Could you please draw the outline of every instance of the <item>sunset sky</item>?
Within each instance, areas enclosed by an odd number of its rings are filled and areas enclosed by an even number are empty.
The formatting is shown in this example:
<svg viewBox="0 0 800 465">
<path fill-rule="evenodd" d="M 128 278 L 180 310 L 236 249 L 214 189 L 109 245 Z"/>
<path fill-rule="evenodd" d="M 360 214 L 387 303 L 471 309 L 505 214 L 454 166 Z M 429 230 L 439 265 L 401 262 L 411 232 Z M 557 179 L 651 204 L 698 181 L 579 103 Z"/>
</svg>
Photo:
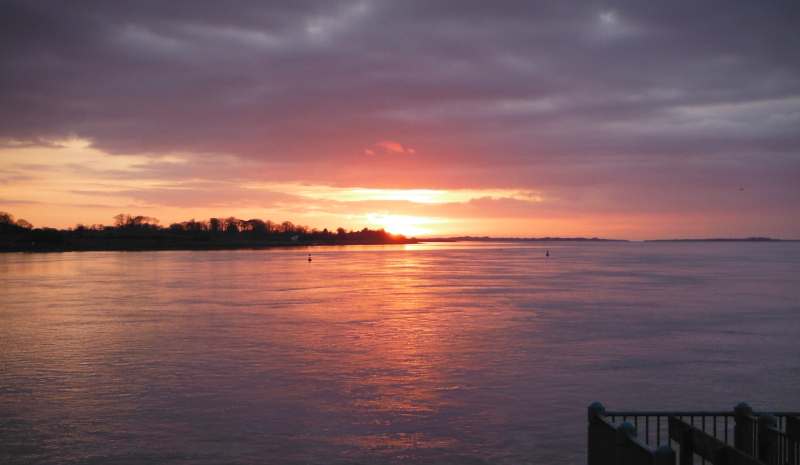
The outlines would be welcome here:
<svg viewBox="0 0 800 465">
<path fill-rule="evenodd" d="M 764 236 L 800 239 L 800 0 L 620 1 L 261 1 L 0 1 L 0 209 L 43 228 L 112 223 L 116 213 L 152 216 L 162 223 L 230 216 L 290 222 L 316 228 L 383 229 L 409 235 L 574 236 L 637 239 Z"/>
</svg>

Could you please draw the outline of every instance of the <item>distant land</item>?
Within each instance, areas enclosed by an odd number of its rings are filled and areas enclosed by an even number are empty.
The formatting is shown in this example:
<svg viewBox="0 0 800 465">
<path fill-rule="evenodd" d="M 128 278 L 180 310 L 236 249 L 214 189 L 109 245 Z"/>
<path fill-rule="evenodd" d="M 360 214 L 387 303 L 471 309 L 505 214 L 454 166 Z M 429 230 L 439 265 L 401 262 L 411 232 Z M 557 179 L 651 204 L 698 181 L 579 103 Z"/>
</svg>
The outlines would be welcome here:
<svg viewBox="0 0 800 465">
<path fill-rule="evenodd" d="M 460 236 L 458 237 L 424 238 L 418 238 L 422 242 L 465 242 L 469 241 L 476 242 L 630 242 L 629 240 L 623 239 L 606 239 L 594 237 L 590 238 L 576 237 L 569 238 L 555 237 L 527 238 L 519 238 L 513 237 L 497 238 L 485 236 L 481 237 L 467 236 Z M 775 239 L 764 237 L 751 237 L 747 238 L 718 238 L 696 239 L 669 239 L 647 240 L 641 242 L 800 242 L 800 240 L 793 240 Z"/>
<path fill-rule="evenodd" d="M 800 239 L 793 239 L 789 240 L 781 239 L 776 239 L 765 237 L 751 237 L 747 238 L 718 238 L 696 239 L 674 239 L 652 240 L 646 240 L 643 242 L 800 242 Z"/>
<path fill-rule="evenodd" d="M 65 230 L 49 228 L 33 228 L 32 224 L 22 219 L 14 221 L 13 215 L 0 211 L 0 252 L 126 251 L 165 250 L 226 250 L 300 246 L 413 244 L 423 242 L 629 242 L 621 239 L 544 237 L 536 238 L 458 236 L 454 237 L 412 238 L 380 230 L 347 231 L 340 227 L 333 231 L 312 229 L 286 221 L 279 223 L 257 219 L 241 220 L 233 217 L 217 218 L 201 221 L 192 220 L 161 226 L 156 218 L 123 214 L 114 216 L 114 226 L 96 225 L 87 226 L 80 224 Z M 800 240 L 786 240 L 763 237 L 743 238 L 675 239 L 648 240 L 643 242 L 800 242 Z"/>
<path fill-rule="evenodd" d="M 342 227 L 334 231 L 311 229 L 287 221 L 279 223 L 257 219 L 240 220 L 233 217 L 223 218 L 212 218 L 207 221 L 192 220 L 171 224 L 167 227 L 159 226 L 157 219 L 144 216 L 116 215 L 114 226 L 96 225 L 87 226 L 80 224 L 64 231 L 51 228 L 35 228 L 25 220 L 14 221 L 13 216 L 0 211 L 0 252 L 59 252 L 82 251 L 134 251 L 157 250 L 220 250 L 253 249 L 294 246 L 391 244 L 406 244 L 420 242 L 415 239 L 378 230 L 345 231 Z"/>
<path fill-rule="evenodd" d="M 475 242 L 521 242 L 574 241 L 588 241 L 611 242 L 627 242 L 627 240 L 613 239 L 603 239 L 595 237 L 591 238 L 584 238 L 580 237 L 570 238 L 553 237 L 531 238 L 497 238 L 485 236 L 481 237 L 467 236 L 460 236 L 456 237 L 428 238 L 420 238 L 420 242 L 466 242 L 470 241 Z"/>
</svg>

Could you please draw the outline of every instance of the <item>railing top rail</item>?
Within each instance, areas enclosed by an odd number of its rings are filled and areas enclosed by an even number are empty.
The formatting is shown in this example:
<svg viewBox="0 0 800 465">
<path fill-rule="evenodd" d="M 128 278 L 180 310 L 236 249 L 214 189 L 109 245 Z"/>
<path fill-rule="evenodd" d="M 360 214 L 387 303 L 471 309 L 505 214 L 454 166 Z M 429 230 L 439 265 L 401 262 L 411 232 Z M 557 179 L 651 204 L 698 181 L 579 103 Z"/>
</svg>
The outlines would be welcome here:
<svg viewBox="0 0 800 465">
<path fill-rule="evenodd" d="M 680 416 L 687 416 L 691 415 L 696 416 L 731 416 L 735 413 L 732 411 L 608 411 L 604 414 L 607 416 L 667 416 L 671 415 Z"/>
<path fill-rule="evenodd" d="M 638 449 L 642 452 L 652 456 L 655 454 L 655 449 L 651 447 L 645 442 L 639 438 L 631 435 L 628 439 L 630 440 L 632 446 Z"/>
<path fill-rule="evenodd" d="M 606 425 L 606 426 L 611 428 L 616 429 L 618 425 L 615 424 L 615 423 L 605 416 L 599 416 L 595 418 L 597 418 L 601 423 Z"/>
<path fill-rule="evenodd" d="M 735 413 L 731 410 L 726 411 L 606 411 L 605 416 L 668 416 L 672 415 L 677 416 L 733 416 Z M 800 412 L 754 412 L 751 413 L 755 416 L 759 416 L 763 413 L 770 413 L 777 417 L 796 417 L 800 416 Z"/>
</svg>

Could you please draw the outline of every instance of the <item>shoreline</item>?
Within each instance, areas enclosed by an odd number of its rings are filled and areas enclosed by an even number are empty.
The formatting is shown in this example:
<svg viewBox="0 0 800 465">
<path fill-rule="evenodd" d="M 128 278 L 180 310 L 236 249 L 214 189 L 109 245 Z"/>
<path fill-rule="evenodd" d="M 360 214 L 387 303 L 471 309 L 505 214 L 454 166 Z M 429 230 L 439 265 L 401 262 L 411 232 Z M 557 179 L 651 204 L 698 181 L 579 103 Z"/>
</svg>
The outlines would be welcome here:
<svg viewBox="0 0 800 465">
<path fill-rule="evenodd" d="M 705 239 L 666 239 L 634 241 L 615 239 L 551 238 L 532 238 L 528 239 L 512 238 L 472 238 L 468 239 L 458 238 L 403 238 L 390 241 L 305 241 L 265 240 L 197 241 L 187 240 L 183 241 L 150 239 L 140 240 L 111 239 L 67 241 L 59 243 L 34 242 L 23 244 L 19 241 L 11 242 L 0 240 L 0 253 L 56 253 L 79 252 L 135 252 L 158 251 L 210 251 L 233 250 L 260 250 L 280 248 L 307 247 L 330 247 L 360 245 L 400 245 L 430 243 L 481 242 L 552 242 L 556 243 L 597 242 L 607 243 L 626 242 L 658 243 L 671 242 L 696 243 L 796 243 L 800 240 L 761 238 L 727 239 L 723 238 Z"/>
<path fill-rule="evenodd" d="M 259 250 L 279 248 L 312 247 L 358 245 L 393 245 L 414 244 L 422 242 L 410 239 L 406 239 L 402 241 L 386 242 L 367 242 L 347 241 L 323 243 L 319 242 L 281 241 L 240 241 L 225 243 L 211 243 L 205 242 L 193 243 L 189 242 L 173 243 L 140 242 L 120 243 L 106 243 L 85 244 L 63 243 L 59 244 L 33 243 L 29 245 L 11 244 L 0 242 L 0 253 L 55 253 L 78 252 L 133 252 L 156 251 L 205 251 L 228 250 Z"/>
</svg>

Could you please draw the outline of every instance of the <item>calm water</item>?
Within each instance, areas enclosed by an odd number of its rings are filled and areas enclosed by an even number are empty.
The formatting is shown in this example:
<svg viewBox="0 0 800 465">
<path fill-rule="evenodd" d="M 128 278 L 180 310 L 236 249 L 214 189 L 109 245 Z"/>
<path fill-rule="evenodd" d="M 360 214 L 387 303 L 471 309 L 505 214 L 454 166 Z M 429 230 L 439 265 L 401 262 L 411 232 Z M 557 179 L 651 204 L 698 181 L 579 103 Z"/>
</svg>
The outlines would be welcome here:
<svg viewBox="0 0 800 465">
<path fill-rule="evenodd" d="M 459 244 L 255 251 L 26 254 L 0 254 L 0 463 L 165 463 L 382 464 L 386 463 L 585 464 L 586 406 L 598 399 L 611 409 L 729 409 L 742 400 L 757 409 L 800 410 L 800 243 L 757 243 Z"/>
</svg>

